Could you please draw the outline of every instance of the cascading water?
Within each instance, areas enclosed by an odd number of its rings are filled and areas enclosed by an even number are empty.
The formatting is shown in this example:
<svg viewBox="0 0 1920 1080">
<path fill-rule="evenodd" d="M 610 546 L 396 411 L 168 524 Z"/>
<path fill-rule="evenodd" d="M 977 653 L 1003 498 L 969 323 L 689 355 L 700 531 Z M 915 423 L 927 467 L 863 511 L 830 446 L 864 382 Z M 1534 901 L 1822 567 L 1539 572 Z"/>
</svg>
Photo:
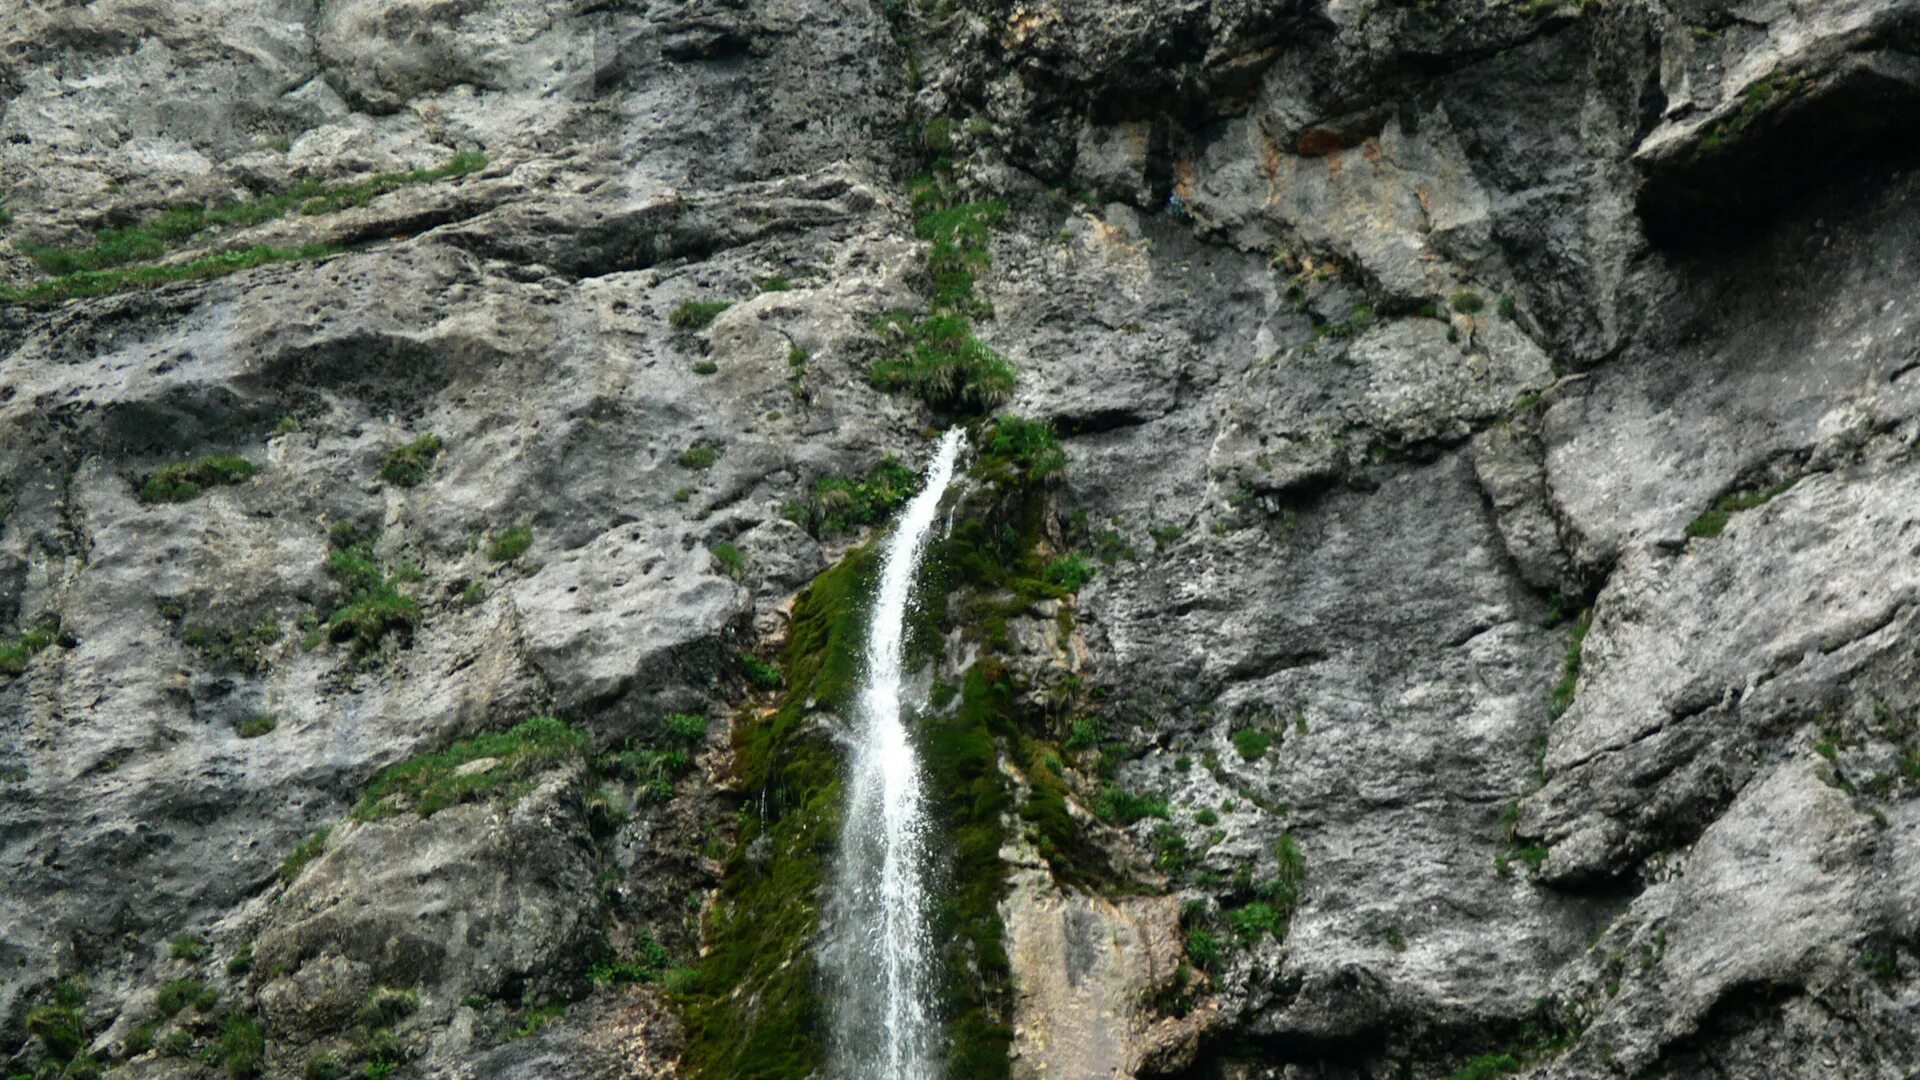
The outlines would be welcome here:
<svg viewBox="0 0 1920 1080">
<path fill-rule="evenodd" d="M 836 1080 L 936 1080 L 940 1072 L 936 1023 L 930 1008 L 936 986 L 932 943 L 927 922 L 928 833 L 922 772 L 902 714 L 904 627 L 917 571 L 964 440 L 957 428 L 942 436 L 928 468 L 924 486 L 907 507 L 886 545 L 868 636 L 864 685 L 860 693 L 839 864 L 829 904 L 830 944 L 824 956 L 833 1020 L 833 1075 Z"/>
</svg>

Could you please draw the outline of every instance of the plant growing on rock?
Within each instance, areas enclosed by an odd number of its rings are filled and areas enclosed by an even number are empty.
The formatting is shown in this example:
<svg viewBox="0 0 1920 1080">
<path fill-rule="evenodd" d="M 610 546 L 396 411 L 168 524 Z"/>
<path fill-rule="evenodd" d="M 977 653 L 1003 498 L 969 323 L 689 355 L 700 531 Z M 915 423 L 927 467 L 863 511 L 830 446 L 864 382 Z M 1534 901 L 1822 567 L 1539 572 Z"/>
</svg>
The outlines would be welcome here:
<svg viewBox="0 0 1920 1080">
<path fill-rule="evenodd" d="M 494 562 L 510 562 L 517 559 L 529 549 L 533 541 L 533 530 L 526 526 L 513 526 L 495 533 L 489 544 L 487 552 L 488 558 Z"/>
<path fill-rule="evenodd" d="M 210 487 L 238 484 L 258 473 L 257 467 L 244 458 L 231 455 L 211 455 L 167 466 L 147 475 L 139 490 L 140 500 L 151 503 L 183 502 L 193 499 Z"/>
<path fill-rule="evenodd" d="M 429 433 L 420 436 L 388 452 L 381 464 L 379 474 L 383 480 L 401 487 L 414 487 L 425 481 L 430 473 L 433 463 L 443 450 L 443 441 L 435 434 Z"/>
<path fill-rule="evenodd" d="M 383 770 L 367 788 L 352 814 L 358 820 L 376 820 L 410 809 L 423 818 L 450 806 L 486 798 L 512 802 L 531 789 L 536 775 L 552 767 L 581 757 L 590 740 L 586 731 L 551 716 L 526 721 L 505 732 L 485 734 L 457 742 L 442 751 L 424 754 Z"/>
<path fill-rule="evenodd" d="M 676 329 L 690 331 L 704 328 L 711 324 L 718 315 L 733 305 L 728 301 L 703 301 L 689 300 L 681 303 L 670 312 L 668 320 L 670 326 Z"/>
<path fill-rule="evenodd" d="M 18 675 L 23 673 L 33 656 L 56 642 L 56 633 L 51 628 L 37 628 L 28 631 L 10 640 L 0 640 L 0 674 Z"/>
</svg>

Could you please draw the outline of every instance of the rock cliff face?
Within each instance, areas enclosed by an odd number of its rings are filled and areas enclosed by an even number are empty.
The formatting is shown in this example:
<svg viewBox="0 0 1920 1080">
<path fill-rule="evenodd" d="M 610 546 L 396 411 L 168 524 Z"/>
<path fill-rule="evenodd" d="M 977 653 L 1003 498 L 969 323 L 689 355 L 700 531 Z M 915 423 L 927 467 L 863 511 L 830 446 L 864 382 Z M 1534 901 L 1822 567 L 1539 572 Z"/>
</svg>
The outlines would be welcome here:
<svg viewBox="0 0 1920 1080">
<path fill-rule="evenodd" d="M 947 794 L 959 855 L 1000 869 L 952 882 L 955 1077 L 1909 1077 L 1920 1063 L 1920 359 L 1920 171 L 1920 7 L 1901 0 L 1418 0 L 815 0 L 537 3 L 514 0 L 6 0 L 0 28 L 0 1073 L 39 1076 L 803 1077 L 817 1060 L 815 865 L 832 844 L 835 665 L 867 529 L 883 524 L 938 426 L 974 423 L 983 449 L 919 654 L 931 728 L 985 755 Z M 1006 360 L 1012 386 L 892 376 L 891 361 Z"/>
</svg>

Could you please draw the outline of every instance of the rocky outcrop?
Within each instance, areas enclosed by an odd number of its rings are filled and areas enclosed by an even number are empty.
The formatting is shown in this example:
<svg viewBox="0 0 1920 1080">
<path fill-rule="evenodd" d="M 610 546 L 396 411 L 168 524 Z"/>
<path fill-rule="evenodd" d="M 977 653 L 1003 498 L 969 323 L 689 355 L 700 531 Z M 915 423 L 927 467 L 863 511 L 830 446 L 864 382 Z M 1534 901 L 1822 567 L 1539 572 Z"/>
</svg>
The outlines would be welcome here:
<svg viewBox="0 0 1920 1080">
<path fill-rule="evenodd" d="M 0 1058 L 10 1073 L 89 1059 L 115 1076 L 300 1075 L 315 1054 L 430 1076 L 670 1075 L 690 1035 L 662 982 L 701 959 L 701 906 L 746 815 L 769 811 L 734 771 L 721 716 L 746 740 L 774 721 L 769 670 L 798 593 L 860 537 L 818 526 L 821 477 L 860 477 L 956 417 L 871 385 L 872 362 L 899 353 L 941 279 L 907 176 L 937 167 L 950 196 L 1008 203 L 967 272 L 971 331 L 1020 372 L 1003 412 L 1051 421 L 1065 449 L 1027 558 L 1078 552 L 1092 576 L 1001 613 L 992 667 L 1014 672 L 1022 729 L 997 736 L 1008 791 L 1026 800 L 1056 751 L 1062 814 L 1100 853 L 1101 874 L 1022 855 L 999 911 L 1009 982 L 986 988 L 1030 1075 L 1359 1076 L 1905 1076 L 1916 1056 L 1914 568 L 1913 133 L 1917 11 L 1903 0 L 1837 3 L 1010 3 L 552 4 L 473 2 L 17 4 L 0 29 L 0 883 Z M 590 744 L 511 797 L 362 821 L 352 813 L 383 769 L 549 712 L 579 725 Z M 244 458 L 182 496 L 154 475 L 215 454 Z M 985 631 L 972 626 L 932 674 L 964 679 Z M 330 825 L 317 860 L 282 873 L 288 853 Z"/>
</svg>

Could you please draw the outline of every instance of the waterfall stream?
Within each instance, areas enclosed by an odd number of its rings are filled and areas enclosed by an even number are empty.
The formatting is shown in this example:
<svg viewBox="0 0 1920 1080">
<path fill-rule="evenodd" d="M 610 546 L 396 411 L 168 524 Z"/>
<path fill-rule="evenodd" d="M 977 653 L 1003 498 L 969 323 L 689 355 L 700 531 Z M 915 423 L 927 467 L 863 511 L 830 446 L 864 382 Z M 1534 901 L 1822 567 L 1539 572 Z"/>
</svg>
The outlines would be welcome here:
<svg viewBox="0 0 1920 1080">
<path fill-rule="evenodd" d="M 910 502 L 887 541 L 868 633 L 864 679 L 859 698 L 839 862 L 829 899 L 830 939 L 824 957 L 833 1027 L 833 1075 L 836 1080 L 936 1080 L 940 1073 L 938 1026 L 931 1007 L 937 986 L 928 920 L 929 839 L 923 773 L 902 714 L 902 671 L 905 623 L 919 566 L 965 438 L 957 428 L 941 436 L 921 490 Z"/>
</svg>

